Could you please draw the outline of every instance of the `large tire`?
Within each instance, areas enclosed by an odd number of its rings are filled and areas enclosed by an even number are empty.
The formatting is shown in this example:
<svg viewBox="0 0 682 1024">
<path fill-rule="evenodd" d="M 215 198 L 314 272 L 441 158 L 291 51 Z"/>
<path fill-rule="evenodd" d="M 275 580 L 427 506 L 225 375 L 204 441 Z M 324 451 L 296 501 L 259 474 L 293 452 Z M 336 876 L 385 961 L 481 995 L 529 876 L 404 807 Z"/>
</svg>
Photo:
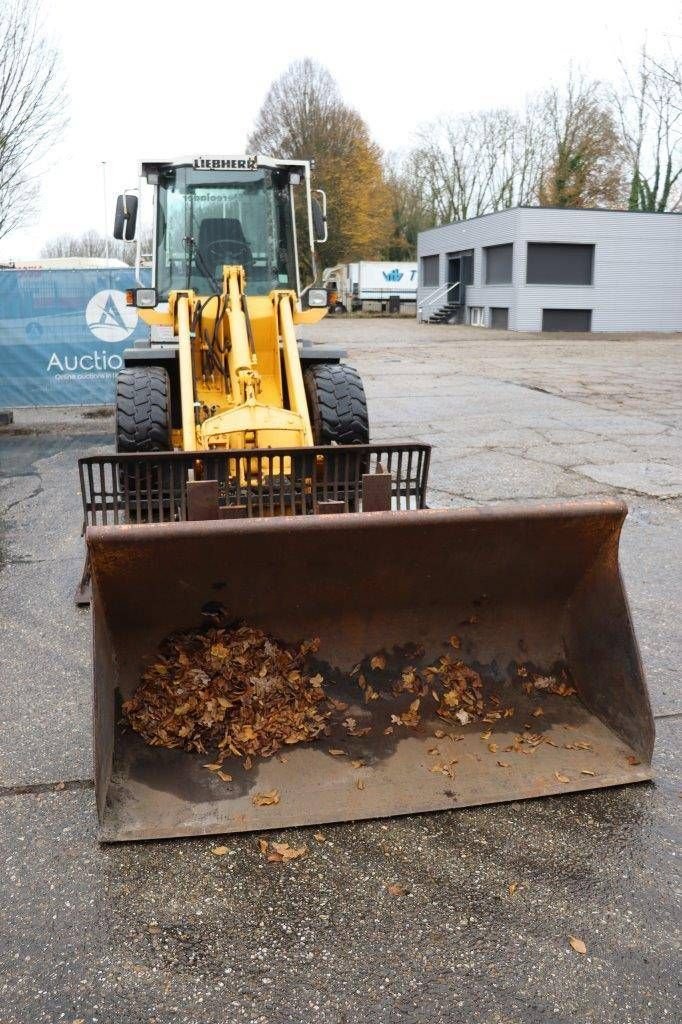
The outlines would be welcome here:
<svg viewBox="0 0 682 1024">
<path fill-rule="evenodd" d="M 328 445 L 335 443 L 341 445 L 369 443 L 368 414 L 365 393 L 360 376 L 354 368 L 343 364 L 313 364 L 304 371 L 304 381 L 314 440 L 316 445 Z"/>
<path fill-rule="evenodd" d="M 116 412 L 116 451 L 122 454 L 137 454 L 172 451 L 171 427 L 170 379 L 167 372 L 163 367 L 122 368 L 117 379 Z M 122 493 L 128 495 L 127 514 L 131 522 L 163 521 L 168 518 L 170 503 L 170 477 L 167 471 L 153 462 L 150 466 L 152 487 L 148 487 L 146 472 L 137 475 L 132 467 L 119 468 L 119 483 Z M 179 502 L 180 494 L 175 483 L 175 504 Z"/>
<path fill-rule="evenodd" d="M 116 448 L 119 453 L 140 453 L 172 450 L 171 429 L 170 381 L 165 368 L 152 366 L 136 368 L 124 368 L 118 373 L 116 403 Z"/>
</svg>

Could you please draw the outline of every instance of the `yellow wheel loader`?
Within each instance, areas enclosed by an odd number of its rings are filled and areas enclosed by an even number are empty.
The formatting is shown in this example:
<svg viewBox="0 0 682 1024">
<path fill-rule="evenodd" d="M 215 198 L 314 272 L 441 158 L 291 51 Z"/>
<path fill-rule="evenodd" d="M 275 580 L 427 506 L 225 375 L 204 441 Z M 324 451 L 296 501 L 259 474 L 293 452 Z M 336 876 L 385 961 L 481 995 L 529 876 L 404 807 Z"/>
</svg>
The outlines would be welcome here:
<svg viewBox="0 0 682 1024">
<path fill-rule="evenodd" d="M 618 564 L 619 533 L 627 510 L 619 501 L 526 503 L 453 511 L 426 507 L 430 446 L 421 442 L 371 444 L 361 379 L 335 349 L 297 342 L 295 327 L 320 320 L 328 304 L 325 290 L 301 285 L 301 264 L 315 272 L 315 242 L 326 239 L 325 198 L 313 195 L 309 163 L 251 156 L 143 163 L 142 175 L 154 190 L 154 264 L 152 288 L 135 288 L 128 297 L 151 327 L 149 342 L 127 351 L 117 387 L 116 452 L 79 459 L 88 557 L 80 599 L 92 575 L 95 787 L 102 842 L 258 830 L 462 807 L 651 779 L 653 720 Z M 317 694 L 315 711 L 293 706 L 302 671 L 288 673 L 293 698 L 277 705 L 280 722 L 297 713 L 282 752 L 252 759 L 233 737 L 253 743 L 275 684 L 266 665 L 234 689 L 238 663 L 225 662 L 227 637 L 236 622 L 259 632 L 271 657 L 294 658 L 281 649 L 315 652 L 304 681 Z M 222 722 L 226 731 L 217 752 L 184 741 L 191 729 L 183 717 L 198 706 L 204 723 Z M 118 199 L 115 236 L 134 239 L 138 197 L 130 193 Z M 147 736 L 131 726 L 131 700 L 140 711 L 141 680 L 145 680 Z M 180 642 L 205 660 L 168 661 Z M 301 713 L 321 724 L 316 734 L 299 728 Z M 248 724 L 230 732 L 238 701 Z"/>
</svg>

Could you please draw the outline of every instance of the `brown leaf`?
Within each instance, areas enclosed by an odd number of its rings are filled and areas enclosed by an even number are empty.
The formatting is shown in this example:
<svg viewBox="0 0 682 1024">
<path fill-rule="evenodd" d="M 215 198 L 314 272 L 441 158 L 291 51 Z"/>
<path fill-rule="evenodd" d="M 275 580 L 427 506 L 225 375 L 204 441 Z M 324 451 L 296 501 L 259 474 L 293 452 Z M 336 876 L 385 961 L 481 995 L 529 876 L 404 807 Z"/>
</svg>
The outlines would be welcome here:
<svg viewBox="0 0 682 1024">
<path fill-rule="evenodd" d="M 271 791 L 262 793 L 257 793 L 252 796 L 252 803 L 257 807 L 274 805 L 280 803 L 280 795 L 279 790 L 275 789 Z"/>
<path fill-rule="evenodd" d="M 445 731 L 441 729 L 437 729 L 434 733 L 434 738 L 439 739 L 444 738 L 446 735 Z"/>
<path fill-rule="evenodd" d="M 532 712 L 532 716 L 538 718 L 536 717 L 540 717 L 544 715 L 544 711 L 542 707 L 538 707 Z"/>
<path fill-rule="evenodd" d="M 640 765 L 641 761 L 634 755 L 630 755 L 626 758 L 628 765 L 633 766 Z"/>
<path fill-rule="evenodd" d="M 455 649 L 459 649 L 461 645 L 460 638 L 454 633 L 449 639 L 449 645 Z"/>
<path fill-rule="evenodd" d="M 370 665 L 371 669 L 376 670 L 384 670 L 386 667 L 386 658 L 384 654 L 380 653 L 373 656 L 370 661 Z"/>
<path fill-rule="evenodd" d="M 365 783 L 363 779 L 361 778 L 357 778 L 355 784 L 357 789 L 360 790 L 364 790 L 365 788 Z"/>
<path fill-rule="evenodd" d="M 377 691 L 372 687 L 363 674 L 358 675 L 358 684 L 362 690 L 365 703 L 368 703 L 372 700 L 378 699 L 379 695 Z"/>
<path fill-rule="evenodd" d="M 497 764 L 497 765 L 504 768 L 508 768 L 510 767 L 510 763 L 499 760 L 498 759 Z"/>
<path fill-rule="evenodd" d="M 233 781 L 233 777 L 228 773 L 220 770 L 216 772 L 216 773 L 219 778 L 224 782 L 229 782 Z"/>
<path fill-rule="evenodd" d="M 269 844 L 267 840 L 259 837 L 258 842 L 259 849 L 262 854 L 266 854 L 268 852 Z"/>
<path fill-rule="evenodd" d="M 483 733 L 480 734 L 482 739 L 485 740 L 489 739 L 492 733 L 492 729 L 488 729 Z"/>
<path fill-rule="evenodd" d="M 347 756 L 347 752 L 345 750 L 337 748 L 328 748 L 328 753 L 334 757 Z"/>
<path fill-rule="evenodd" d="M 519 883 L 517 882 L 513 882 L 508 885 L 508 891 L 509 895 L 513 895 L 517 891 L 519 887 Z"/>
<path fill-rule="evenodd" d="M 386 888 L 389 894 L 396 896 L 402 896 L 408 894 L 409 890 L 404 886 L 398 883 L 386 883 Z"/>
<path fill-rule="evenodd" d="M 307 851 L 307 846 L 304 845 L 298 848 L 291 847 L 290 845 L 285 842 L 280 843 L 272 843 L 272 848 L 275 854 L 285 861 L 289 860 L 298 859 L 306 855 Z"/>
<path fill-rule="evenodd" d="M 596 776 L 596 772 L 591 770 L 584 769 L 580 771 L 582 775 L 592 776 Z"/>
<path fill-rule="evenodd" d="M 324 843 L 326 841 L 326 837 L 321 832 L 317 832 L 313 834 L 313 838 L 318 842 L 320 843 Z"/>
<path fill-rule="evenodd" d="M 584 956 L 587 952 L 587 948 L 584 942 L 580 939 L 573 936 L 569 936 L 569 942 L 574 951 Z"/>
<path fill-rule="evenodd" d="M 354 768 L 359 769 L 366 766 L 367 762 L 363 759 L 355 759 L 350 762 Z"/>
<path fill-rule="evenodd" d="M 498 750 L 498 745 L 495 743 L 489 743 L 488 746 L 488 750 L 492 753 L 496 753 Z"/>
<path fill-rule="evenodd" d="M 217 857 L 223 856 L 229 853 L 229 848 L 225 846 L 219 846 L 212 849 L 211 852 L 214 856 L 219 856 Z"/>
<path fill-rule="evenodd" d="M 558 771 L 554 771 L 554 776 L 556 780 L 562 783 L 568 783 L 572 780 L 567 776 Z"/>
</svg>

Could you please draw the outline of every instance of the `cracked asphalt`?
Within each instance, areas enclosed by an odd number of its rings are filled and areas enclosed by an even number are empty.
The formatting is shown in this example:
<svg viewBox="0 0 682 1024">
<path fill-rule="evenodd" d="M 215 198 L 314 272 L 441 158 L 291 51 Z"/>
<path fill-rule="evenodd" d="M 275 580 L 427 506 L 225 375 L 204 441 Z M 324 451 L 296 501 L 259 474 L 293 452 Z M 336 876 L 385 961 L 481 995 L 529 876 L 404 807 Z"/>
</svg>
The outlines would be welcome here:
<svg viewBox="0 0 682 1024">
<path fill-rule="evenodd" d="M 250 1024 L 371 1022 L 375 1024 L 464 1021 L 491 1024 L 592 1021 L 640 1024 L 679 1019 L 679 798 L 682 506 L 682 337 L 528 337 L 468 328 L 418 326 L 411 321 L 340 319 L 305 332 L 309 338 L 343 345 L 365 379 L 375 440 L 414 438 L 434 443 L 430 505 L 456 505 L 545 497 L 621 495 L 631 507 L 622 540 L 622 565 L 657 720 L 656 783 L 455 812 L 324 827 L 325 842 L 313 840 L 314 829 L 291 830 L 279 837 L 311 848 L 305 860 L 268 865 L 251 835 L 226 837 L 227 855 L 213 856 L 214 838 L 100 848 L 96 843 L 90 744 L 89 613 L 71 604 L 82 562 L 76 457 L 109 444 L 112 420 L 71 410 L 17 411 L 14 428 L 0 431 L 0 636 L 3 691 L 3 736 L 0 753 L 0 1023 L 82 1022 L 86 1024 L 245 1021 Z M 568 945 L 569 934 L 584 939 L 588 955 L 580 957 Z M 391 881 L 407 888 L 403 897 L 387 893 Z"/>
</svg>

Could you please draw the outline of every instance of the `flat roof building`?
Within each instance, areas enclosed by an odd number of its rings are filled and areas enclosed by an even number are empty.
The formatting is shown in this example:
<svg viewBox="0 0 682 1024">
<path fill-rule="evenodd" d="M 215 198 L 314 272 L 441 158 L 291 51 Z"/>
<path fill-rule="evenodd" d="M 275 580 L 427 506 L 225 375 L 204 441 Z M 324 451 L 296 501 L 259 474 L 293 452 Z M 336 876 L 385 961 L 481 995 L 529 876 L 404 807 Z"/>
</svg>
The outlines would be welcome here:
<svg viewBox="0 0 682 1024">
<path fill-rule="evenodd" d="M 417 313 L 419 320 L 440 323 L 462 323 L 521 331 L 682 331 L 682 214 L 532 207 L 517 207 L 421 232 L 418 239 L 419 281 L 417 297 Z"/>
</svg>

